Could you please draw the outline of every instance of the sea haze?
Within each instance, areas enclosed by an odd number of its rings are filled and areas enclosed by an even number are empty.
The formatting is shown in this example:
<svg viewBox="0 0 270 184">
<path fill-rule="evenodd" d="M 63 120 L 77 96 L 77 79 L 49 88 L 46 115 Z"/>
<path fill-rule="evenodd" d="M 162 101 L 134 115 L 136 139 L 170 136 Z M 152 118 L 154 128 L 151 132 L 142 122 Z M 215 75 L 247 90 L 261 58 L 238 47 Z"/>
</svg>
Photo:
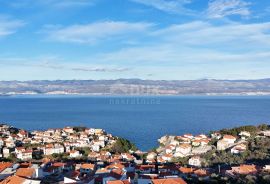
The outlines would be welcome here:
<svg viewBox="0 0 270 184">
<path fill-rule="evenodd" d="M 189 96 L 145 97 L 135 96 L 131 97 L 89 96 L 11 96 L 9 97 L 0 97 L 0 122 L 9 123 L 14 126 L 30 130 L 53 128 L 60 128 L 66 126 L 84 126 L 98 128 L 102 128 L 114 135 L 126 138 L 134 142 L 141 150 L 148 150 L 157 145 L 157 139 L 166 134 L 179 135 L 186 133 L 197 134 L 228 127 L 232 127 L 242 125 L 266 123 L 270 120 L 270 96 Z"/>
</svg>

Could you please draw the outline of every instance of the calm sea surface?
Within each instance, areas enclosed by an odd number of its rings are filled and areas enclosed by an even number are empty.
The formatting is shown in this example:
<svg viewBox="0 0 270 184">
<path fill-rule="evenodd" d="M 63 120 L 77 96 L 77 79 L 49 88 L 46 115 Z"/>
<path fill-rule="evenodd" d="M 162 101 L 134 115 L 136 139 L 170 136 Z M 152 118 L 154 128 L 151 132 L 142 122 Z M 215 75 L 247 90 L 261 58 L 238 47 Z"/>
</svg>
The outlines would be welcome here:
<svg viewBox="0 0 270 184">
<path fill-rule="evenodd" d="M 103 128 L 108 132 L 128 139 L 134 142 L 140 149 L 147 150 L 157 145 L 157 139 L 166 134 L 179 135 L 186 133 L 190 133 L 197 134 L 228 127 L 232 127 L 240 125 L 255 124 L 270 122 L 270 97 L 215 97 L 190 96 L 172 97 L 100 97 L 78 96 L 14 96 L 12 97 L 0 97 L 0 122 L 10 123 L 11 125 L 29 130 L 43 129 L 79 125 L 97 128 Z"/>
</svg>

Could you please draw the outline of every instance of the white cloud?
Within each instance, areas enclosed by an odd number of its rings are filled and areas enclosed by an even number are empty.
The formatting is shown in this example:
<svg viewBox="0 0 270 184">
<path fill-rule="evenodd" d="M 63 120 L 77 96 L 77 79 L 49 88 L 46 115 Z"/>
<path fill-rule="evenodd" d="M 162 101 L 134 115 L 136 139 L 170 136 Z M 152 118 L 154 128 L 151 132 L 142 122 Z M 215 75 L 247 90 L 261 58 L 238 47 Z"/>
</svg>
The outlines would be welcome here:
<svg viewBox="0 0 270 184">
<path fill-rule="evenodd" d="M 106 40 L 111 37 L 116 37 L 125 35 L 137 37 L 143 34 L 145 39 L 139 41 L 134 45 L 124 45 L 115 51 L 101 52 L 87 56 L 80 57 L 77 61 L 68 61 L 62 58 L 36 58 L 37 64 L 33 63 L 27 67 L 42 69 L 56 73 L 56 69 L 59 73 L 68 72 L 72 77 L 76 72 L 76 76 L 85 78 L 100 74 L 101 78 L 113 76 L 117 78 L 134 76 L 143 78 L 148 77 L 164 79 L 194 79 L 206 76 L 213 78 L 262 78 L 267 77 L 270 67 L 269 62 L 270 54 L 269 50 L 270 44 L 270 22 L 258 23 L 251 23 L 247 24 L 230 22 L 225 24 L 215 24 L 208 21 L 196 21 L 188 23 L 172 25 L 164 28 L 150 27 L 136 25 L 142 23 L 127 23 L 123 24 L 118 22 L 116 28 L 105 21 L 106 28 L 103 27 L 105 22 L 86 25 L 86 29 L 78 29 L 78 35 L 72 31 L 64 34 L 68 28 L 51 28 L 51 35 L 57 29 L 59 35 L 65 35 L 60 41 L 67 41 L 85 43 L 90 43 L 102 40 Z M 103 44 L 109 44 L 116 41 L 111 40 Z M 251 70 L 260 71 L 252 74 Z M 130 34 L 130 31 L 141 34 Z M 17 63 L 25 63 L 18 60 Z M 11 65 L 9 60 L 7 65 Z M 97 26 L 95 24 L 102 24 Z"/>
<path fill-rule="evenodd" d="M 104 40 L 108 40 L 120 38 L 124 38 L 129 35 L 132 34 L 140 33 L 144 32 L 149 29 L 153 26 L 153 24 L 140 22 L 138 23 L 121 22 L 109 21 L 104 22 L 98 22 L 89 24 L 79 25 L 73 25 L 66 27 L 55 27 L 51 26 L 46 28 L 45 31 L 48 35 L 48 39 L 51 40 L 63 42 L 87 43 L 93 44 L 99 41 Z"/>
<path fill-rule="evenodd" d="M 153 7 L 153 8 L 166 12 L 170 13 L 185 14 L 191 14 L 192 12 L 192 11 L 184 7 L 187 3 L 188 4 L 192 2 L 192 0 L 131 0 L 131 1 Z"/>
<path fill-rule="evenodd" d="M 243 17 L 246 17 L 250 15 L 251 13 L 249 7 L 250 3 L 247 2 L 243 0 L 211 0 L 209 3 L 207 13 L 209 18 L 222 18 L 228 16 L 235 15 L 239 15 Z"/>
<path fill-rule="evenodd" d="M 82 67 L 71 68 L 71 70 L 75 71 L 88 72 L 125 72 L 130 70 L 129 68 L 121 67 L 84 67 L 80 66 Z"/>
<path fill-rule="evenodd" d="M 183 47 L 180 45 L 173 44 L 171 45 L 165 45 L 144 47 L 128 48 L 123 49 L 119 51 L 105 54 L 98 57 L 100 61 L 108 62 L 112 63 L 116 62 L 120 63 L 121 62 L 135 66 L 141 65 L 146 66 L 162 66 L 167 67 L 174 66 L 178 67 L 185 66 L 185 67 L 190 64 L 194 66 L 202 64 L 211 65 L 219 65 L 223 63 L 229 64 L 254 62 L 255 63 L 264 63 L 269 61 L 270 53 L 266 51 L 262 52 L 248 52 L 238 53 L 228 52 L 211 49 L 203 49 Z"/>
<path fill-rule="evenodd" d="M 237 23 L 231 23 L 223 25 L 215 25 L 208 22 L 200 21 L 196 21 L 194 22 L 177 25 L 173 25 L 164 29 L 159 30 L 153 33 L 156 36 L 162 38 L 168 42 L 176 42 L 184 46 L 198 46 L 207 47 L 212 46 L 220 48 L 225 48 L 230 45 L 232 49 L 236 49 L 239 50 L 239 48 L 245 49 L 248 48 L 254 48 L 259 49 L 266 48 L 270 46 L 270 22 L 260 23 L 247 24 Z"/>
<path fill-rule="evenodd" d="M 181 66 L 201 64 L 214 65 L 221 63 L 229 63 L 233 65 L 235 63 L 265 63 L 269 61 L 270 51 L 269 53 L 270 41 L 270 22 L 253 24 L 230 23 L 225 25 L 215 25 L 208 22 L 198 21 L 189 23 L 169 26 L 169 27 L 148 33 L 152 37 L 149 42 L 149 44 L 144 44 L 132 47 L 122 49 L 118 51 L 99 55 L 95 59 L 100 61 L 114 63 L 124 63 L 136 66 L 141 64 L 151 66 L 155 65 L 170 66 Z"/>
<path fill-rule="evenodd" d="M 270 53 L 269 51 L 259 52 L 250 52 L 236 53 L 228 52 L 212 49 L 206 49 L 193 47 L 193 48 L 184 47 L 176 43 L 169 45 L 162 45 L 143 47 L 125 48 L 119 51 L 101 55 L 95 58 L 101 62 L 108 63 L 116 63 L 131 66 L 134 72 L 137 72 L 139 77 L 145 78 L 161 79 L 165 80 L 166 79 L 197 79 L 206 76 L 210 78 L 223 79 L 238 79 L 243 78 L 247 79 L 256 78 L 264 78 L 269 77 L 268 72 L 267 72 L 270 68 L 267 63 L 269 62 Z M 259 73 L 249 72 L 252 70 L 260 71 Z M 152 76 L 147 76 L 150 72 Z"/>
<path fill-rule="evenodd" d="M 270 44 L 270 22 L 258 23 L 245 23 L 227 22 L 222 24 L 218 24 L 207 21 L 196 21 L 187 23 L 172 25 L 164 28 L 160 28 L 148 26 L 139 26 L 140 29 L 133 27 L 127 31 L 126 27 L 130 27 L 131 23 L 125 23 L 124 26 L 118 26 L 114 29 L 106 28 L 100 28 L 103 23 L 97 27 L 95 23 L 86 26 L 86 30 L 83 35 L 79 30 L 80 36 L 73 33 L 71 35 L 60 32 L 57 34 L 63 35 L 71 41 L 91 43 L 101 40 L 106 40 L 106 45 L 116 41 L 107 38 L 121 36 L 120 42 L 122 40 L 122 36 L 126 34 L 130 37 L 137 37 L 144 35 L 144 40 L 138 41 L 135 45 L 123 46 L 118 50 L 105 53 L 101 52 L 84 59 L 94 63 L 97 62 L 105 66 L 109 63 L 122 67 L 111 69 L 113 71 L 117 71 L 131 67 L 133 72 L 137 71 L 138 76 L 146 76 L 150 73 L 156 77 L 161 76 L 169 79 L 171 75 L 175 79 L 178 74 L 171 74 L 170 71 L 185 70 L 189 73 L 188 71 L 199 72 L 193 76 L 207 75 L 210 71 L 216 79 L 220 75 L 214 71 L 219 71 L 221 76 L 225 77 L 238 78 L 245 69 L 248 71 L 254 67 L 257 71 L 263 71 L 260 77 L 265 76 L 266 70 L 269 69 L 268 65 L 270 54 L 269 50 Z M 131 29 L 134 32 L 140 32 L 140 34 L 129 34 Z M 162 71 L 167 71 L 167 77 L 162 74 Z M 93 24 L 99 29 L 91 29 Z M 226 70 L 222 71 L 221 67 L 226 67 Z M 231 73 L 227 70 L 232 70 L 235 72 Z M 62 30 L 67 30 L 62 28 L 55 28 Z M 80 40 L 74 40 L 74 36 Z M 192 78 L 192 73 L 188 75 Z M 103 70 L 101 67 L 96 69 Z M 99 32 L 97 30 L 106 30 Z M 68 40 L 59 40 L 63 42 Z"/>
<path fill-rule="evenodd" d="M 2 16 L 0 16 L 0 37 L 2 37 L 10 35 L 15 33 L 18 29 L 19 28 L 23 26 L 24 24 L 24 22 L 19 20 L 15 20 Z"/>
<path fill-rule="evenodd" d="M 110 73 L 117 73 L 126 72 L 131 70 L 130 68 L 113 65 L 111 65 L 105 64 L 107 65 L 90 64 L 83 62 L 76 62 L 68 61 L 62 58 L 55 56 L 41 56 L 39 57 L 30 58 L 8 57 L 0 57 L 0 65 L 5 66 L 25 67 L 46 69 L 53 70 L 67 71 L 82 72 L 89 72 Z"/>
</svg>

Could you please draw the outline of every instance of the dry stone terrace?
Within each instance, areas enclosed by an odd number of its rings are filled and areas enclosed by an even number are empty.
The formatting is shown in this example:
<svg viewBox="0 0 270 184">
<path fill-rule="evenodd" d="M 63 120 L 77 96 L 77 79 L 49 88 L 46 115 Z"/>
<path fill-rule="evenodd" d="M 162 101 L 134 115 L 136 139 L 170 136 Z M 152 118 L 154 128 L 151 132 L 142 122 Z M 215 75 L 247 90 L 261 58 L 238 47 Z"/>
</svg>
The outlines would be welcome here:
<svg viewBox="0 0 270 184">
<path fill-rule="evenodd" d="M 211 164 L 212 160 L 211 156 L 218 157 L 223 154 L 228 154 L 234 158 L 242 157 L 251 147 L 252 141 L 256 139 L 258 144 L 258 140 L 264 141 L 268 141 L 270 133 L 269 129 L 259 130 L 255 132 L 256 133 L 243 130 L 231 135 L 227 132 L 217 131 L 205 136 L 205 134 L 195 135 L 187 134 L 175 136 L 164 136 L 159 139 L 160 146 L 154 150 L 143 152 L 139 150 L 127 150 L 124 152 L 115 151 L 120 149 L 113 149 L 119 140 L 119 138 L 107 133 L 101 129 L 78 127 L 67 127 L 60 129 L 49 129 L 45 131 L 34 131 L 30 132 L 3 124 L 0 127 L 0 144 L 1 150 L 0 155 L 1 159 L 0 166 L 0 184 L 16 184 L 61 183 L 114 184 L 153 184 L 160 183 L 165 184 L 192 183 L 200 181 L 211 183 L 211 181 L 223 181 L 224 177 L 228 181 L 236 181 L 238 178 L 251 176 L 254 177 L 268 176 L 270 169 L 269 155 L 264 155 L 265 160 L 262 164 L 243 162 L 236 164 L 227 163 Z"/>
</svg>

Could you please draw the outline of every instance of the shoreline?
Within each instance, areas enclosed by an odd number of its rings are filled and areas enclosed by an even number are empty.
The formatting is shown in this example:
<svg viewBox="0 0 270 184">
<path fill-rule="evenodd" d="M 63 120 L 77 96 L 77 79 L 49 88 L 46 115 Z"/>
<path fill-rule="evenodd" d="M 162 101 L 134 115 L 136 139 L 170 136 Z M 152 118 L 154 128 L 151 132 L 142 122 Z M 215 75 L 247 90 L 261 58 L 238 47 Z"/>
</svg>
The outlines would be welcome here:
<svg viewBox="0 0 270 184">
<path fill-rule="evenodd" d="M 155 146 L 156 140 L 164 134 L 170 134 L 175 135 L 185 133 L 206 133 L 211 130 L 217 130 L 223 128 L 263 122 L 270 122 L 269 110 L 270 97 L 264 97 L 200 97 L 189 96 L 187 97 L 141 97 L 141 101 L 135 103 L 131 100 L 137 100 L 133 97 L 83 97 L 55 96 L 35 97 L 24 96 L 20 97 L 1 98 L 0 119 L 15 126 L 33 130 L 38 124 L 38 128 L 43 130 L 49 127 L 54 128 L 82 124 L 85 126 L 100 127 L 118 136 L 121 136 L 133 141 L 143 150 L 147 150 Z M 151 101 L 151 99 L 159 99 L 160 104 L 142 104 L 145 102 Z M 135 126 L 137 130 L 135 133 L 131 131 Z M 144 140 L 144 136 L 150 137 Z"/>
<path fill-rule="evenodd" d="M 107 134 L 109 134 L 113 136 L 113 137 L 122 138 L 127 139 L 125 140 L 131 141 L 131 140 L 124 136 L 112 134 L 112 133 L 107 131 L 106 129 L 98 127 L 90 127 L 86 125 L 88 124 L 80 124 L 76 126 L 67 123 L 64 127 L 56 127 L 36 128 L 30 129 L 19 127 L 12 124 L 14 123 L 8 122 L 1 122 L 0 120 L 0 126 L 6 125 L 19 130 L 24 130 L 31 133 L 32 132 L 37 132 L 41 131 L 43 132 L 52 129 L 52 130 L 63 129 L 67 127 L 71 128 L 82 127 L 80 128 L 91 129 L 98 129 Z M 246 124 L 238 126 L 223 127 L 218 129 L 213 129 L 206 131 L 201 131 L 194 134 L 198 134 L 211 135 L 211 133 L 215 132 L 219 132 L 223 130 L 229 130 L 241 127 L 247 127 L 251 126 L 256 127 L 263 125 L 268 125 L 270 128 L 270 124 L 267 122 L 259 122 L 261 123 Z M 159 145 L 159 140 L 163 137 L 169 136 L 176 137 L 179 135 L 173 134 L 165 133 L 155 141 L 155 147 Z M 133 140 L 132 142 L 138 149 L 139 150 L 146 152 L 152 149 L 153 147 L 146 149 L 145 150 L 138 147 L 138 145 Z M 183 135 L 188 134 L 190 134 L 190 132 L 184 132 Z"/>
</svg>

